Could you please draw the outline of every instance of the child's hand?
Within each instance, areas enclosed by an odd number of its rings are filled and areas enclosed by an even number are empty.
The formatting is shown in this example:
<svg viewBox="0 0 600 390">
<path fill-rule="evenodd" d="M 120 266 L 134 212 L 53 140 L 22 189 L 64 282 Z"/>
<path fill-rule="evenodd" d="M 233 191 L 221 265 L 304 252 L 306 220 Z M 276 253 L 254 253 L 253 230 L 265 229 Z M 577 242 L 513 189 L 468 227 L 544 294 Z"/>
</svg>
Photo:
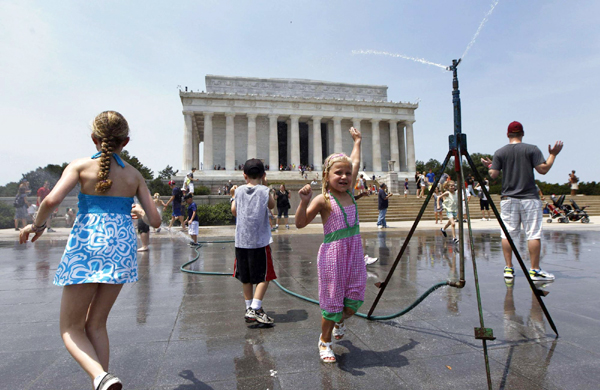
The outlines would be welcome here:
<svg viewBox="0 0 600 390">
<path fill-rule="evenodd" d="M 140 219 L 144 217 L 145 213 L 141 205 L 135 204 L 134 204 L 132 208 L 131 212 L 133 219 Z"/>
<path fill-rule="evenodd" d="M 362 138 L 360 131 L 353 127 L 352 126 L 349 130 L 350 133 L 354 141 L 361 140 Z"/>
<path fill-rule="evenodd" d="M 309 183 L 299 190 L 299 195 L 302 202 L 308 202 L 311 200 L 312 196 L 312 189 Z"/>
<path fill-rule="evenodd" d="M 234 197 L 235 193 L 236 188 L 237 190 L 237 185 L 236 185 L 232 186 L 232 187 L 230 191 L 230 196 L 233 197 Z"/>
</svg>

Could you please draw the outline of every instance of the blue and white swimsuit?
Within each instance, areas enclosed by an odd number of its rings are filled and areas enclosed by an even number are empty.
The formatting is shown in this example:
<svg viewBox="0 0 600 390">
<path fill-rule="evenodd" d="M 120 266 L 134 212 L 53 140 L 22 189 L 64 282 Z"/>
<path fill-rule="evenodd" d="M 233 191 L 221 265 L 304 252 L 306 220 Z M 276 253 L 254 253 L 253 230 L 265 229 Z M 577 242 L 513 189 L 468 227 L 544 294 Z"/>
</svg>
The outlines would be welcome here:
<svg viewBox="0 0 600 390">
<path fill-rule="evenodd" d="M 63 255 L 54 279 L 54 284 L 60 286 L 88 283 L 120 284 L 138 281 L 137 262 L 137 239 L 131 216 L 133 198 L 129 197 L 99 196 L 80 193 L 77 216 Z"/>
</svg>

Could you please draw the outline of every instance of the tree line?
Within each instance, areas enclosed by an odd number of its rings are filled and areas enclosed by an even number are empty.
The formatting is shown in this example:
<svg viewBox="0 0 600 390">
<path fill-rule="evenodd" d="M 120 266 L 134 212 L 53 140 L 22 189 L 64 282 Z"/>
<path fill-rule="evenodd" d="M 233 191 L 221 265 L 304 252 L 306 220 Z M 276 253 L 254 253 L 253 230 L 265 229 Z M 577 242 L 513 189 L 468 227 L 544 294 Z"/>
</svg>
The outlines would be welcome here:
<svg viewBox="0 0 600 390">
<path fill-rule="evenodd" d="M 42 187 L 45 181 L 49 182 L 51 188 L 56 184 L 68 164 L 66 162 L 60 165 L 48 164 L 47 166 L 38 168 L 29 172 L 22 174 L 22 178 L 17 182 L 10 182 L 3 186 L 0 186 L 0 197 L 13 197 L 17 194 L 19 183 L 24 180 L 28 181 L 32 191 L 31 196 L 35 197 L 36 192 L 38 188 Z M 138 158 L 132 155 L 128 151 L 124 150 L 119 154 L 121 158 L 139 171 L 145 179 L 150 190 L 151 194 L 158 193 L 164 196 L 171 195 L 171 189 L 165 182 L 178 172 L 172 166 L 168 165 L 155 176 L 153 171 L 142 163 Z M 79 185 L 77 185 L 69 195 L 76 196 L 79 191 Z"/>
</svg>

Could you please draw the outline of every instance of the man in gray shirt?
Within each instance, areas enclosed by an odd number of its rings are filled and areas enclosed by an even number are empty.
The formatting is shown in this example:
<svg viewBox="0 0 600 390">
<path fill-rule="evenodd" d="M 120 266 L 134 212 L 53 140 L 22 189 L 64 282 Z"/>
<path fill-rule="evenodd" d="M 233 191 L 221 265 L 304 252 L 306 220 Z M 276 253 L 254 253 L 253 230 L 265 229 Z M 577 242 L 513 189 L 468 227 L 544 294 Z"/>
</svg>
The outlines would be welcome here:
<svg viewBox="0 0 600 390">
<path fill-rule="evenodd" d="M 550 169 L 556 157 L 562 149 L 563 145 L 562 141 L 557 141 L 553 147 L 549 146 L 549 157 L 545 160 L 538 146 L 522 143 L 524 132 L 522 124 L 516 121 L 509 124 L 507 135 L 509 139 L 509 144 L 497 150 L 492 159 L 481 159 L 482 163 L 488 167 L 491 179 L 497 178 L 502 170 L 501 217 L 511 237 L 519 234 L 522 225 L 526 234 L 531 263 L 529 273 L 532 280 L 554 280 L 555 276 L 542 270 L 539 268 L 542 225 L 543 218 L 542 211 L 542 204 L 535 185 L 533 169 L 544 176 Z M 503 252 L 506 264 L 504 271 L 504 277 L 510 279 L 514 278 L 514 269 L 512 263 L 512 249 L 503 232 L 501 232 Z"/>
</svg>

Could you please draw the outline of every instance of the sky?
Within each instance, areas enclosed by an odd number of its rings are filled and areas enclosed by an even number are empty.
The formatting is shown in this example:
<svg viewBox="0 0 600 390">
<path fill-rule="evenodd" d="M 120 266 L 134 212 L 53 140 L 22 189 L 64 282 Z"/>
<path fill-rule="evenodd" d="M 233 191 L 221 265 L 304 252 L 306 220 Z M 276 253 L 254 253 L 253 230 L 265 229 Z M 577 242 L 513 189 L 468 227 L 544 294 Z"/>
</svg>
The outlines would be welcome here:
<svg viewBox="0 0 600 390">
<path fill-rule="evenodd" d="M 64 1 L 0 0 L 0 16 L 0 185 L 19 180 L 22 174 L 46 164 L 59 164 L 95 153 L 90 136 L 90 121 L 102 110 L 118 110 L 128 119 L 132 139 L 126 149 L 157 173 L 168 165 L 182 168 L 183 118 L 178 85 L 196 91 L 205 90 L 205 74 L 269 78 L 295 78 L 388 86 L 388 100 L 396 102 L 419 102 L 414 127 L 417 160 L 443 160 L 448 150 L 448 135 L 453 133 L 452 74 L 441 68 L 391 56 L 352 54 L 357 50 L 374 50 L 421 58 L 447 66 L 462 55 L 495 0 L 415 1 L 223 1 Z M 506 128 L 514 119 L 524 124 L 525 142 L 536 144 L 547 157 L 547 145 L 561 139 L 565 145 L 550 172 L 539 180 L 564 183 L 573 168 L 582 181 L 598 181 L 598 163 L 600 88 L 600 31 L 598 24 L 600 1 L 499 0 L 459 67 L 463 132 L 467 134 L 469 153 L 491 153 L 507 143 Z"/>
</svg>

